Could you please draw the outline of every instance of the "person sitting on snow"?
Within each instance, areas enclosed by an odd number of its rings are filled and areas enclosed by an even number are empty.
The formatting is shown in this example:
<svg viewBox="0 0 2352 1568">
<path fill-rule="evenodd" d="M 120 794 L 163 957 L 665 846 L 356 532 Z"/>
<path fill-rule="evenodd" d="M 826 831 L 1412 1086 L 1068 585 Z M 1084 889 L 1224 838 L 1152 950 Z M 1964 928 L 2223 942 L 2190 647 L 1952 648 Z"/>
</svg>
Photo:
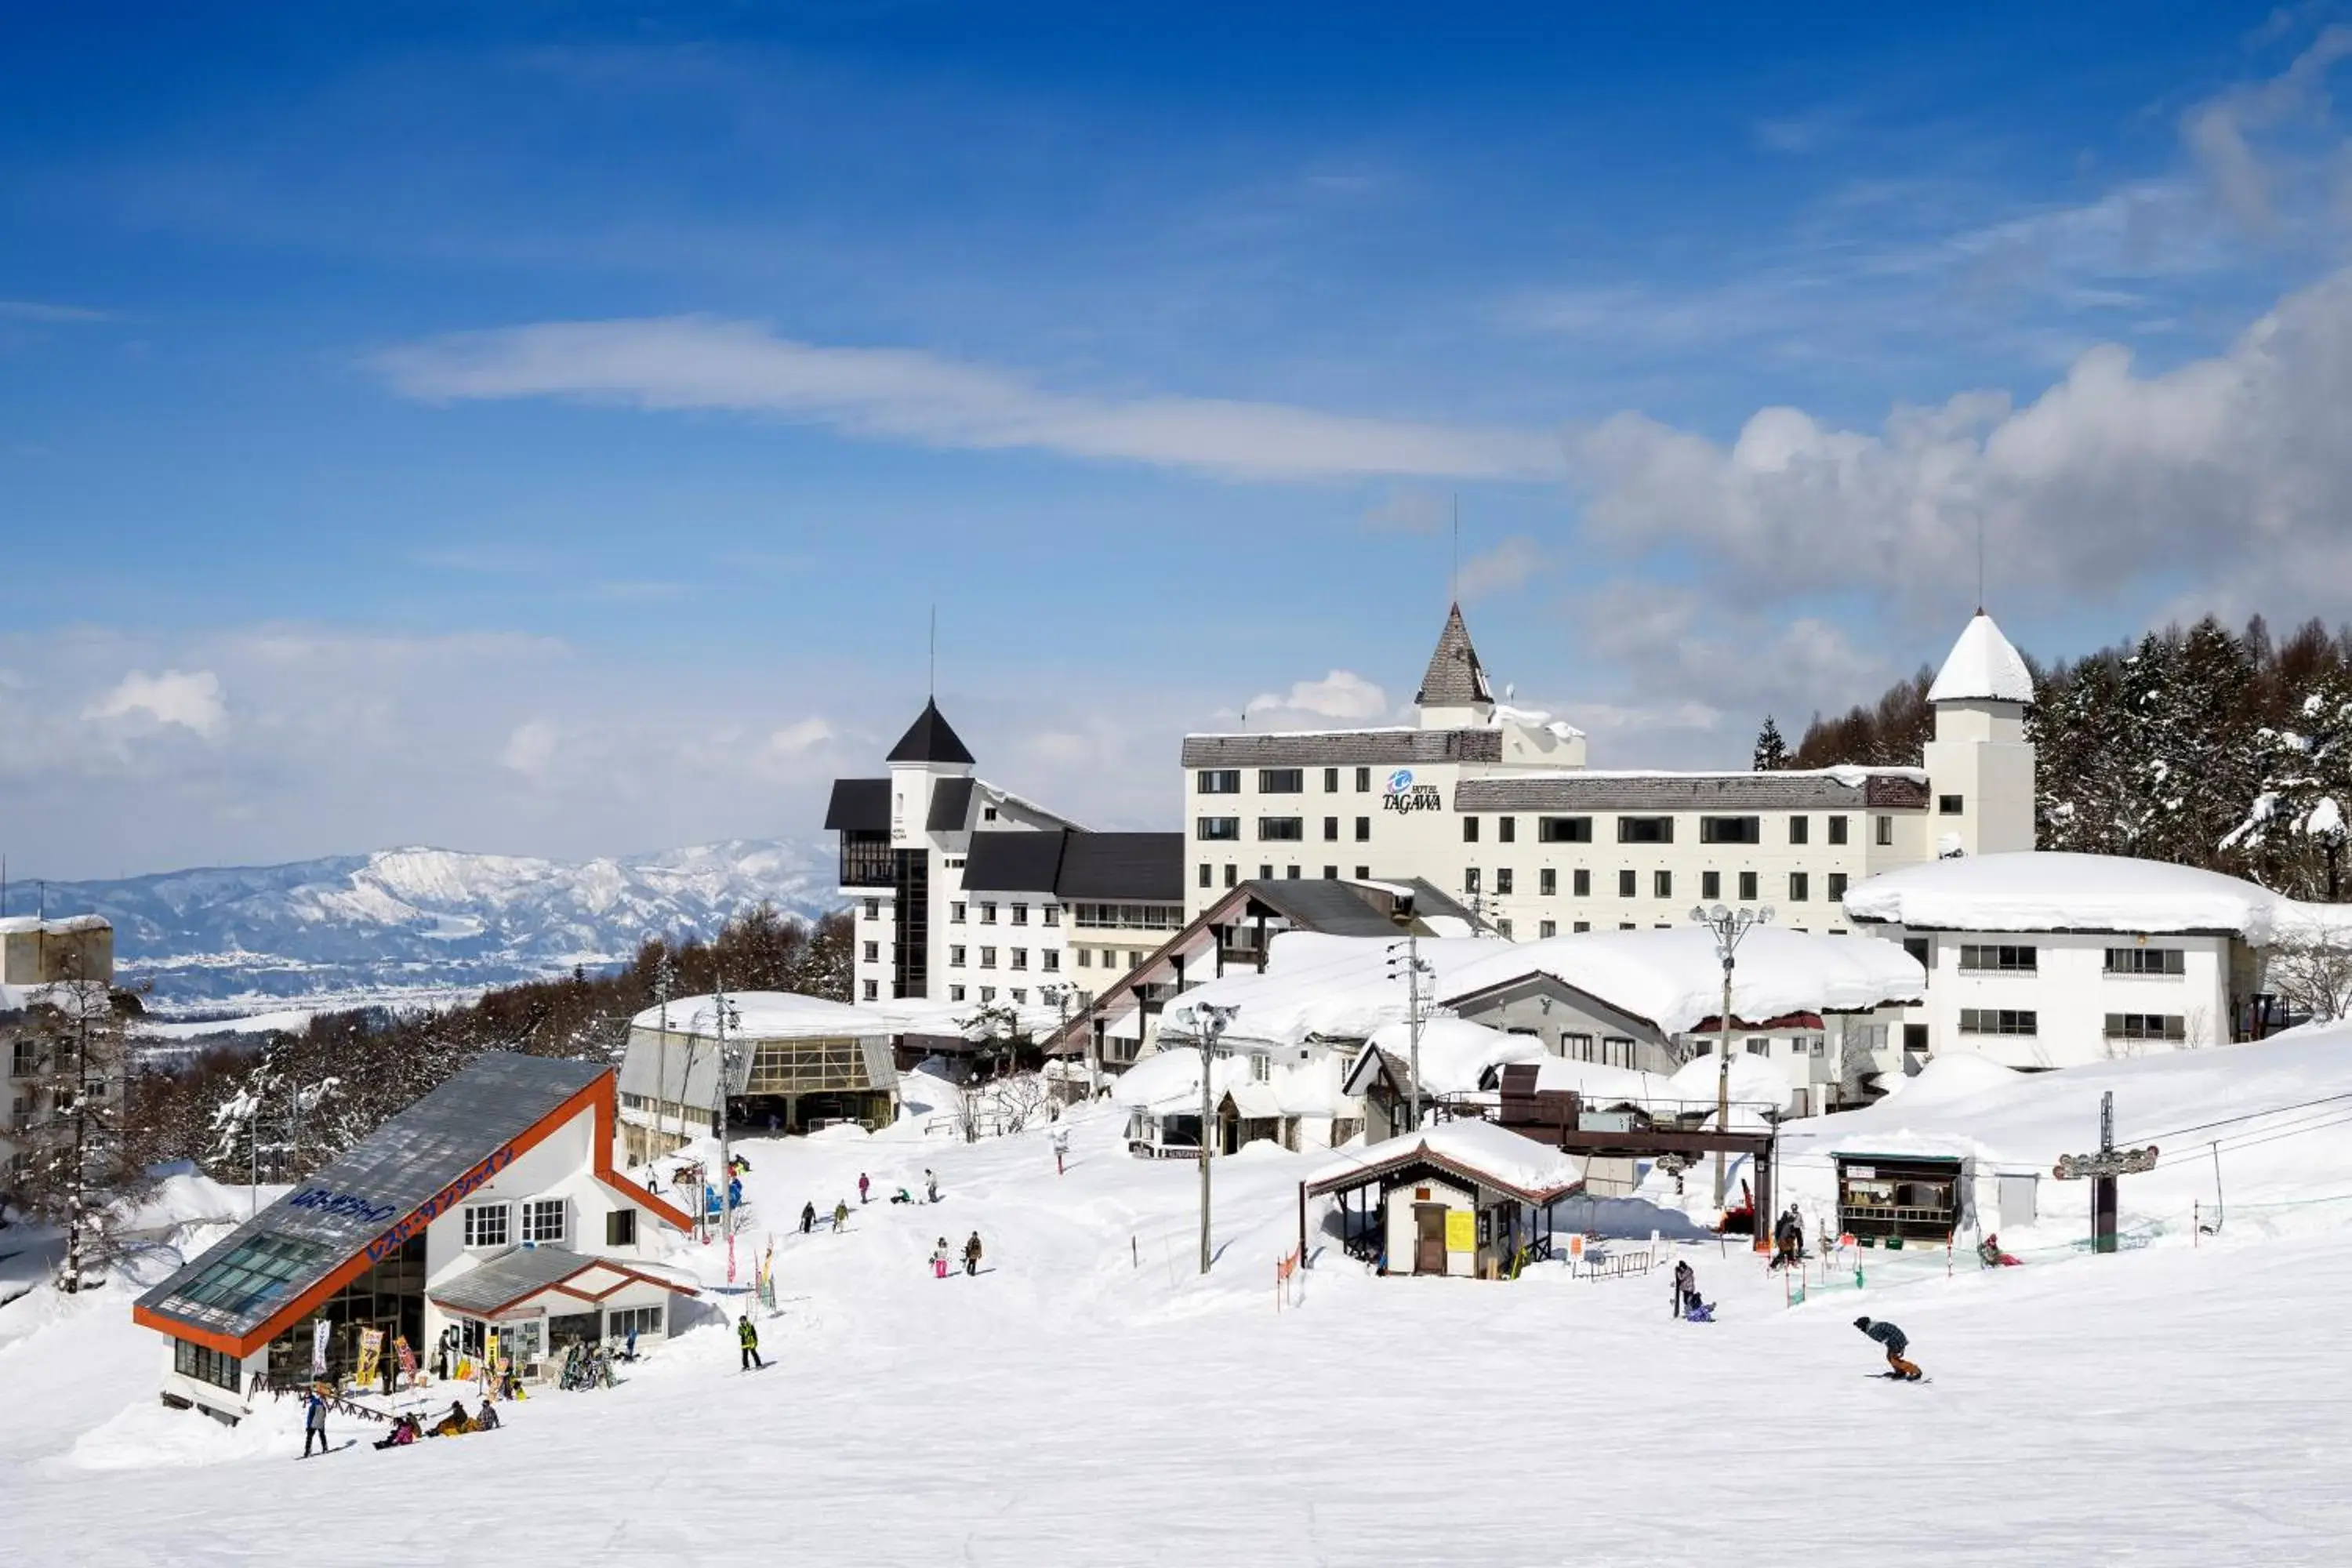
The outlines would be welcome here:
<svg viewBox="0 0 2352 1568">
<path fill-rule="evenodd" d="M 474 1425 L 459 1402 L 453 1401 L 449 1414 L 433 1426 L 428 1435 L 436 1437 L 467 1434 L 474 1430 Z"/>
<path fill-rule="evenodd" d="M 500 1424 L 500 1420 L 490 1400 L 486 1397 L 482 1402 L 479 1415 L 474 1418 L 474 1429 L 480 1431 L 496 1430 Z"/>
<path fill-rule="evenodd" d="M 1996 1235 L 1987 1234 L 1977 1249 L 1982 1268 L 1990 1268 L 2020 1266 L 2021 1260 L 2001 1250 Z"/>
</svg>

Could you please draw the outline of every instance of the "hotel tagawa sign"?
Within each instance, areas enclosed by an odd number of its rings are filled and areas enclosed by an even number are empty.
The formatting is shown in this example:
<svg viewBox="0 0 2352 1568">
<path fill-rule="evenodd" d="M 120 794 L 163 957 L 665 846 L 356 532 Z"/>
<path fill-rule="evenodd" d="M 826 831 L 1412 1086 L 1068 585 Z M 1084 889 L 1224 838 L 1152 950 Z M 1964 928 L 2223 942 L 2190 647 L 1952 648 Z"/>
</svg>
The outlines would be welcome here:
<svg viewBox="0 0 2352 1568">
<path fill-rule="evenodd" d="M 1441 791 L 1433 784 L 1416 783 L 1412 769 L 1401 768 L 1392 772 L 1387 778 L 1382 795 L 1382 809 L 1399 813 L 1443 810 Z"/>
</svg>

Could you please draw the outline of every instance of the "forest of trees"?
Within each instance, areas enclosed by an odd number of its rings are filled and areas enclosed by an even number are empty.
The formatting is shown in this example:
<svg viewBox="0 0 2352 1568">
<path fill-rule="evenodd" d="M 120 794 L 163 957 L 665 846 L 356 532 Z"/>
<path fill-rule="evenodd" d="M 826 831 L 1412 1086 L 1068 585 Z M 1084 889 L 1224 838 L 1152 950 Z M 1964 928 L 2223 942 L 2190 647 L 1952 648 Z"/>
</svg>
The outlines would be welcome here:
<svg viewBox="0 0 2352 1568">
<path fill-rule="evenodd" d="M 649 939 L 630 963 L 606 974 L 584 973 L 492 990 L 467 1006 L 410 1012 L 369 1009 L 316 1016 L 302 1035 L 276 1037 L 257 1051 L 250 1046 L 226 1046 L 132 1079 L 127 1122 L 141 1165 L 186 1159 L 220 1179 L 243 1181 L 257 1164 L 265 1180 L 291 1180 L 320 1166 L 486 1050 L 619 1060 L 632 1016 L 656 1004 L 663 989 L 679 997 L 709 994 L 722 977 L 730 991 L 789 990 L 846 1003 L 851 994 L 852 919 L 844 911 L 811 923 L 762 906 L 729 921 L 715 938 Z"/>
<path fill-rule="evenodd" d="M 2333 900 L 2345 895 L 2346 805 L 2352 805 L 2352 628 L 2329 629 L 2315 619 L 2281 639 L 2258 616 L 2237 633 L 2210 616 L 2184 630 L 2177 626 L 2052 667 L 2032 661 L 2037 698 L 2027 720 L 2039 761 L 2038 839 L 2041 848 L 2137 856 L 2237 874 L 2297 898 Z M 1756 765 L 1808 768 L 1841 763 L 1917 766 L 1934 722 L 1926 697 L 1934 673 L 1925 668 L 1870 704 L 1834 717 L 1815 716 L 1791 752 L 1769 717 L 1759 737 Z"/>
</svg>

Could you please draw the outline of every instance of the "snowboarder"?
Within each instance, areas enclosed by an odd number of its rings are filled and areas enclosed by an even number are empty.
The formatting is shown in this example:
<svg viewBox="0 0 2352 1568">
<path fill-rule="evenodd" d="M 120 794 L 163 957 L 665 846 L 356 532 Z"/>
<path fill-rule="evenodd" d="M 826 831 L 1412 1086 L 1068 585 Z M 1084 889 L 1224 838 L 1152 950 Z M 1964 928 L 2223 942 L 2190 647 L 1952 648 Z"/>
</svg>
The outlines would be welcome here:
<svg viewBox="0 0 2352 1568">
<path fill-rule="evenodd" d="M 636 1346 L 639 1328 L 632 1321 L 626 1331 L 623 1358 L 625 1362 L 634 1363 L 637 1358 Z"/>
<path fill-rule="evenodd" d="M 1687 1259 L 1679 1259 L 1675 1266 L 1673 1277 L 1674 1300 L 1674 1316 L 1686 1319 L 1700 1304 L 1700 1296 L 1696 1287 L 1695 1271 Z"/>
<path fill-rule="evenodd" d="M 766 1364 L 758 1351 L 759 1336 L 755 1326 L 746 1312 L 739 1318 L 738 1332 L 741 1363 L 740 1370 L 763 1369 Z"/>
<path fill-rule="evenodd" d="M 479 1415 L 474 1418 L 474 1429 L 480 1431 L 495 1430 L 500 1424 L 500 1420 L 491 1402 L 486 1397 L 482 1403 Z"/>
<path fill-rule="evenodd" d="M 860 1194 L 860 1206 L 864 1206 L 869 1202 L 869 1179 L 866 1173 L 861 1173 L 856 1184 Z"/>
<path fill-rule="evenodd" d="M 1996 1235 L 1989 1234 L 1984 1237 L 1977 1250 L 1982 1267 L 1989 1268 L 1994 1268 L 2021 1266 L 2022 1260 L 2001 1250 Z"/>
<path fill-rule="evenodd" d="M 803 1234 L 811 1234 L 816 1216 L 813 1200 L 804 1204 L 801 1217 L 800 1227 Z"/>
<path fill-rule="evenodd" d="M 1893 1323 L 1863 1316 L 1854 1320 L 1854 1326 L 1868 1337 L 1880 1343 L 1885 1350 L 1892 1375 L 1909 1381 L 1919 1381 L 1923 1374 L 1919 1367 L 1903 1357 L 1907 1346 L 1907 1337 Z"/>
<path fill-rule="evenodd" d="M 326 1430 L 327 1405 L 325 1396 L 315 1384 L 308 1394 L 305 1412 L 305 1446 L 301 1458 L 306 1458 L 311 1456 L 314 1441 L 318 1451 L 322 1454 L 331 1451 Z"/>
<path fill-rule="evenodd" d="M 421 1434 L 413 1415 L 404 1414 L 395 1418 L 392 1429 L 385 1437 L 372 1446 L 379 1450 L 413 1444 Z"/>
<path fill-rule="evenodd" d="M 963 1249 L 964 1268 L 968 1277 L 975 1276 L 982 1255 L 982 1245 L 976 1230 L 971 1233 Z"/>
<path fill-rule="evenodd" d="M 834 1233 L 838 1234 L 844 1230 L 850 1212 L 845 1200 L 838 1200 L 832 1215 Z"/>
<path fill-rule="evenodd" d="M 949 1244 L 944 1237 L 940 1237 L 931 1258 L 935 1279 L 944 1279 L 948 1277 L 950 1258 L 950 1253 Z"/>
<path fill-rule="evenodd" d="M 940 1201 L 938 1178 L 932 1170 L 926 1168 L 925 1174 L 929 1202 L 935 1204 Z"/>
<path fill-rule="evenodd" d="M 889 1201 L 893 1205 L 912 1205 L 915 1201 L 908 1188 L 902 1187 L 896 1191 Z"/>
<path fill-rule="evenodd" d="M 1775 1255 L 1769 1268 L 1774 1270 L 1799 1266 L 1801 1258 L 1802 1239 L 1801 1221 L 1795 1206 L 1791 1205 L 1776 1222 L 1773 1230 Z"/>
</svg>

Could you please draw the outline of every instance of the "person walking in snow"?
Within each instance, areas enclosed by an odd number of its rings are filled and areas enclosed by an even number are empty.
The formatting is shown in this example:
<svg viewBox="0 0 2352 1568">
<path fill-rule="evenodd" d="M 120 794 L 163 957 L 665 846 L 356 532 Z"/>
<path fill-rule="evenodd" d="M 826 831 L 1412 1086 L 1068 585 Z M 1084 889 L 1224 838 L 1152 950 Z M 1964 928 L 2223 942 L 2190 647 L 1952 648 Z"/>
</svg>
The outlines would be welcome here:
<svg viewBox="0 0 2352 1568">
<path fill-rule="evenodd" d="M 940 1201 L 938 1178 L 932 1170 L 926 1168 L 925 1174 L 929 1202 L 935 1204 Z"/>
<path fill-rule="evenodd" d="M 845 1200 L 838 1200 L 832 1215 L 834 1233 L 838 1234 L 844 1230 L 850 1212 Z"/>
<path fill-rule="evenodd" d="M 307 1396 L 305 1412 L 305 1446 L 301 1458 L 306 1458 L 311 1456 L 314 1442 L 320 1454 L 331 1451 L 326 1430 L 327 1404 L 324 1395 L 314 1384 Z"/>
<path fill-rule="evenodd" d="M 861 1173 L 856 1184 L 860 1194 L 860 1206 L 864 1206 L 869 1202 L 869 1179 L 866 1173 Z"/>
<path fill-rule="evenodd" d="M 804 1204 L 801 1217 L 800 1228 L 803 1234 L 811 1234 L 816 1216 L 813 1200 Z"/>
<path fill-rule="evenodd" d="M 1884 1348 L 1892 1374 L 1908 1381 L 1919 1381 L 1923 1374 L 1919 1367 L 1904 1357 L 1907 1345 L 1907 1337 L 1893 1323 L 1863 1316 L 1854 1320 L 1854 1326 Z"/>
<path fill-rule="evenodd" d="M 982 1255 L 982 1247 L 980 1237 L 975 1229 L 971 1234 L 963 1249 L 964 1268 L 968 1277 L 975 1276 Z"/>
<path fill-rule="evenodd" d="M 1052 1148 L 1055 1162 L 1057 1177 L 1066 1173 L 1066 1159 L 1068 1147 L 1067 1131 L 1057 1131 L 1052 1137 Z"/>
<path fill-rule="evenodd" d="M 1685 1319 L 1699 1303 L 1699 1293 L 1696 1287 L 1695 1271 L 1687 1259 L 1678 1259 L 1673 1274 L 1674 1316 Z"/>
<path fill-rule="evenodd" d="M 950 1252 L 949 1244 L 944 1237 L 940 1237 L 931 1258 L 935 1279 L 943 1279 L 948 1277 L 950 1259 Z"/>
<path fill-rule="evenodd" d="M 757 1330 L 747 1312 L 739 1317 L 738 1332 L 741 1363 L 740 1370 L 746 1371 L 764 1367 L 765 1363 L 758 1350 L 759 1338 Z"/>
</svg>

